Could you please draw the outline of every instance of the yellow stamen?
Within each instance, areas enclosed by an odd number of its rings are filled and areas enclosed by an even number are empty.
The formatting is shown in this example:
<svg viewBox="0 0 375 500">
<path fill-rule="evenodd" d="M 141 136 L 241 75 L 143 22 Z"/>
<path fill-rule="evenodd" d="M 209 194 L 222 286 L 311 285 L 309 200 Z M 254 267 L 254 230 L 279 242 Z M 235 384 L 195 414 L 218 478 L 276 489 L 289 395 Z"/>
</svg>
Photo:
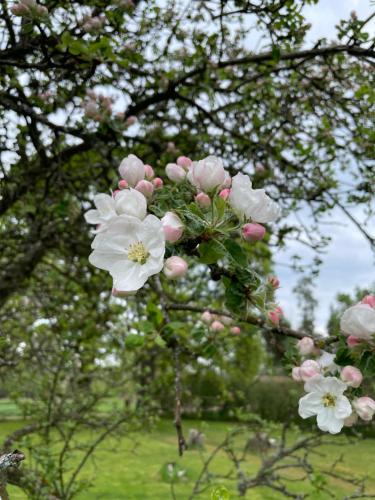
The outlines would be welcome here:
<svg viewBox="0 0 375 500">
<path fill-rule="evenodd" d="M 324 395 L 323 399 L 323 403 L 325 407 L 334 407 L 336 402 L 336 397 L 328 393 Z"/>
<path fill-rule="evenodd" d="M 129 260 L 136 262 L 142 265 L 146 263 L 148 258 L 150 254 L 149 253 L 144 246 L 142 242 L 137 242 L 132 244 L 131 244 L 129 248 L 128 255 Z"/>
</svg>

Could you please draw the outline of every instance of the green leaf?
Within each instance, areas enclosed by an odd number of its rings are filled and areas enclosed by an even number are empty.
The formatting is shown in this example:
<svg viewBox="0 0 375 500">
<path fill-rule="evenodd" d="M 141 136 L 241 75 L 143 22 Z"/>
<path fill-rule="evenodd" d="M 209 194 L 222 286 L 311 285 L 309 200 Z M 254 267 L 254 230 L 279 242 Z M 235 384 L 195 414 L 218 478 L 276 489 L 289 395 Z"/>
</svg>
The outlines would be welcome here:
<svg viewBox="0 0 375 500">
<path fill-rule="evenodd" d="M 224 486 L 216 486 L 211 492 L 211 500 L 228 500 L 230 499 L 230 495 L 228 489 Z"/>
<path fill-rule="evenodd" d="M 224 245 L 227 250 L 233 259 L 236 263 L 237 264 L 242 267 L 246 267 L 248 263 L 247 255 L 243 248 L 234 240 L 232 239 L 228 239 L 224 241 Z"/>
<path fill-rule="evenodd" d="M 144 344 L 144 340 L 145 340 L 143 336 L 136 334 L 130 334 L 126 336 L 125 343 L 126 347 L 131 348 L 133 348 L 141 346 Z"/>
<path fill-rule="evenodd" d="M 221 244 L 215 240 L 209 240 L 211 241 L 201 243 L 198 249 L 200 257 L 200 262 L 207 264 L 212 264 L 216 262 L 225 256 L 225 250 Z"/>
</svg>

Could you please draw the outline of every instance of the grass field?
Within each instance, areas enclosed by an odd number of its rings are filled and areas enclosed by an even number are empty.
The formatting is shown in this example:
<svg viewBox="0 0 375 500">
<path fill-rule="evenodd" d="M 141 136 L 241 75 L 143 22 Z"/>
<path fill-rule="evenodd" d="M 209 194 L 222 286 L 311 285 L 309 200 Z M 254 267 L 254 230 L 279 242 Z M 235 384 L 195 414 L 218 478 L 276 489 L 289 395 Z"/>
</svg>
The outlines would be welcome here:
<svg viewBox="0 0 375 500">
<path fill-rule="evenodd" d="M 93 487 L 76 497 L 80 500 L 165 500 L 171 499 L 170 484 L 162 480 L 161 471 L 163 464 L 175 462 L 186 471 L 187 478 L 175 485 L 175 499 L 184 500 L 188 498 L 201 467 L 201 459 L 199 451 L 193 450 L 186 452 L 182 459 L 177 456 L 176 439 L 172 422 L 161 420 L 151 433 L 138 433 L 124 439 L 111 438 L 98 449 L 94 460 L 90 461 L 81 476 L 93 481 Z M 366 439 L 344 448 L 330 445 L 319 450 L 322 454 L 313 459 L 320 465 L 328 468 L 339 455 L 344 453 L 346 459 L 338 466 L 341 472 L 370 477 L 367 484 L 370 492 L 375 495 L 375 461 L 373 460 L 375 448 L 375 440 Z M 192 427 L 201 429 L 207 438 L 204 454 L 209 453 L 225 436 L 228 429 L 235 425 L 221 422 L 209 422 L 185 421 L 184 425 L 187 430 Z M 286 497 L 262 487 L 248 491 L 246 498 L 253 500 L 277 500 Z M 297 492 L 310 493 L 311 500 L 324 500 L 332 497 L 324 493 L 315 491 L 310 483 L 297 481 L 293 485 L 293 490 Z M 218 473 L 227 473 L 230 465 L 222 452 L 213 463 L 213 470 Z M 329 486 L 338 499 L 344 498 L 349 492 L 346 485 L 337 480 Z M 1 423 L 0 438 L 23 424 L 21 420 L 7 421 Z M 259 457 L 255 454 L 249 457 L 246 465 L 248 472 L 255 472 L 259 463 Z M 223 484 L 229 489 L 232 499 L 239 498 L 233 483 L 214 480 L 212 486 Z M 26 496 L 15 488 L 9 487 L 11 500 L 25 500 Z M 8 418 L 12 413 L 12 406 L 4 402 L 0 407 L 0 416 L 3 408 Z M 198 498 L 210 500 L 210 489 Z M 88 436 L 82 435 L 82 441 Z"/>
</svg>

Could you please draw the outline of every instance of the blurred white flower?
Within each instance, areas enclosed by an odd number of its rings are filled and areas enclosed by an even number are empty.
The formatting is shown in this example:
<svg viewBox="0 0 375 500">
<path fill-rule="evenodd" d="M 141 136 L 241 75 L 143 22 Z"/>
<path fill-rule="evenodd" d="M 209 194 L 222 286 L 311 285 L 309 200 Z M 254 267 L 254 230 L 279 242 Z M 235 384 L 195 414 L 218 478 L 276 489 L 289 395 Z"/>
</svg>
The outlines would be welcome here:
<svg viewBox="0 0 375 500">
<path fill-rule="evenodd" d="M 346 336 L 352 336 L 369 341 L 375 333 L 375 309 L 365 303 L 359 303 L 347 309 L 341 317 L 340 326 L 342 333 Z"/>
<path fill-rule="evenodd" d="M 137 183 L 145 178 L 145 167 L 142 161 L 138 157 L 133 154 L 131 154 L 122 160 L 122 161 L 118 169 L 121 177 L 127 181 L 130 186 L 135 187 Z"/>
<path fill-rule="evenodd" d="M 90 255 L 89 260 L 91 264 L 101 269 L 109 271 L 113 279 L 113 287 L 120 292 L 136 291 L 144 285 L 149 277 L 160 272 L 163 268 L 165 248 L 164 231 L 160 220 L 153 215 L 149 215 L 142 221 L 137 218 L 125 215 L 121 215 L 108 221 L 107 231 L 97 234 L 92 244 L 93 251 Z"/>
</svg>

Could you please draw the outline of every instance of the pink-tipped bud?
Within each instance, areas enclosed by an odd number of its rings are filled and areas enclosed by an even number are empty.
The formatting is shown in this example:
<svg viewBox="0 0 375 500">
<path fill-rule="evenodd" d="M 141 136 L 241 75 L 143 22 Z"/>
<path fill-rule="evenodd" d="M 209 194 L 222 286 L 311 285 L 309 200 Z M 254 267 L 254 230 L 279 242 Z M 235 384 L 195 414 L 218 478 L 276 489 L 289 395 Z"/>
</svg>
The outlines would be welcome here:
<svg viewBox="0 0 375 500">
<path fill-rule="evenodd" d="M 300 367 L 293 367 L 292 372 L 292 376 L 293 380 L 298 381 L 298 382 L 302 381 L 300 370 Z"/>
<path fill-rule="evenodd" d="M 229 197 L 230 191 L 230 189 L 229 188 L 225 188 L 220 191 L 219 196 L 225 200 Z"/>
<path fill-rule="evenodd" d="M 120 189 L 116 189 L 116 190 L 112 192 L 112 197 L 115 198 L 121 191 Z"/>
<path fill-rule="evenodd" d="M 310 337 L 303 337 L 302 339 L 297 342 L 297 347 L 301 355 L 305 356 L 311 354 L 315 351 L 315 347 L 314 342 Z"/>
<path fill-rule="evenodd" d="M 359 344 L 361 344 L 361 339 L 358 338 L 352 335 L 349 335 L 346 340 L 347 346 L 350 348 L 352 348 L 358 345 Z"/>
<path fill-rule="evenodd" d="M 128 183 L 125 179 L 121 179 L 118 183 L 118 189 L 122 190 L 127 188 L 128 187 Z"/>
<path fill-rule="evenodd" d="M 225 327 L 221 322 L 216 320 L 211 325 L 211 329 L 214 331 L 222 331 Z"/>
<path fill-rule="evenodd" d="M 199 206 L 203 208 L 208 208 L 211 204 L 211 200 L 209 196 L 205 193 L 201 192 L 197 194 L 194 199 Z"/>
<path fill-rule="evenodd" d="M 235 335 L 239 335 L 241 332 L 241 331 L 240 327 L 236 326 L 234 326 L 230 328 L 231 333 Z"/>
<path fill-rule="evenodd" d="M 140 180 L 135 187 L 136 190 L 140 192 L 147 198 L 151 198 L 153 194 L 154 189 L 154 185 L 150 182 L 146 180 Z"/>
<path fill-rule="evenodd" d="M 175 213 L 171 212 L 167 212 L 161 220 L 163 227 L 164 232 L 166 241 L 173 243 L 180 239 L 183 233 L 184 227 L 181 220 Z"/>
<path fill-rule="evenodd" d="M 156 178 L 152 180 L 153 186 L 154 184 L 155 189 L 159 189 L 163 187 L 163 183 L 164 184 L 162 179 L 158 177 L 156 177 Z"/>
<path fill-rule="evenodd" d="M 211 323 L 213 319 L 211 313 L 208 311 L 204 311 L 201 316 L 201 319 L 204 323 L 209 324 Z"/>
<path fill-rule="evenodd" d="M 174 182 L 178 184 L 182 183 L 185 180 L 186 176 L 186 171 L 180 166 L 174 163 L 170 163 L 166 166 L 165 170 L 167 177 L 173 182 Z"/>
<path fill-rule="evenodd" d="M 180 166 L 187 170 L 191 166 L 192 162 L 193 161 L 189 158 L 185 156 L 180 156 L 179 158 L 178 156 L 176 163 Z"/>
<path fill-rule="evenodd" d="M 256 223 L 246 223 L 242 228 L 242 235 L 245 240 L 249 242 L 259 241 L 263 239 L 266 233 L 266 229 L 260 224 Z"/>
<path fill-rule="evenodd" d="M 353 401 L 352 405 L 354 409 L 358 415 L 361 419 L 367 421 L 371 421 L 375 412 L 375 401 L 369 397 L 365 396 L 357 399 Z"/>
<path fill-rule="evenodd" d="M 277 307 L 272 310 L 268 312 L 268 317 L 271 322 L 276 325 L 279 325 L 279 323 L 281 319 L 283 316 L 283 310 L 280 308 L 282 307 Z"/>
<path fill-rule="evenodd" d="M 125 122 L 127 126 L 130 126 L 134 124 L 138 121 L 136 116 L 129 116 L 126 120 Z"/>
<path fill-rule="evenodd" d="M 306 381 L 315 376 L 320 374 L 321 372 L 320 365 L 314 360 L 307 360 L 302 363 L 302 364 L 299 371 L 300 376 L 302 380 L 306 382 Z"/>
<path fill-rule="evenodd" d="M 164 268 L 163 270 L 166 277 L 172 280 L 184 277 L 186 274 L 188 267 L 187 262 L 183 259 L 177 256 L 172 256 L 165 261 Z"/>
<path fill-rule="evenodd" d="M 153 179 L 155 175 L 154 172 L 154 171 L 151 165 L 146 164 L 144 165 L 145 169 L 145 175 L 148 180 L 149 180 Z"/>
<path fill-rule="evenodd" d="M 280 287 L 280 283 L 279 279 L 275 276 L 269 276 L 267 280 L 268 283 L 272 288 L 277 289 Z"/>
<path fill-rule="evenodd" d="M 362 382 L 363 378 L 363 376 L 360 370 L 355 367 L 351 366 L 345 366 L 342 370 L 340 375 L 343 382 L 345 382 L 348 386 L 356 388 L 360 386 Z"/>
<path fill-rule="evenodd" d="M 375 296 L 373 295 L 367 295 L 362 299 L 361 303 L 364 304 L 366 304 L 373 308 L 375 308 Z"/>
</svg>

